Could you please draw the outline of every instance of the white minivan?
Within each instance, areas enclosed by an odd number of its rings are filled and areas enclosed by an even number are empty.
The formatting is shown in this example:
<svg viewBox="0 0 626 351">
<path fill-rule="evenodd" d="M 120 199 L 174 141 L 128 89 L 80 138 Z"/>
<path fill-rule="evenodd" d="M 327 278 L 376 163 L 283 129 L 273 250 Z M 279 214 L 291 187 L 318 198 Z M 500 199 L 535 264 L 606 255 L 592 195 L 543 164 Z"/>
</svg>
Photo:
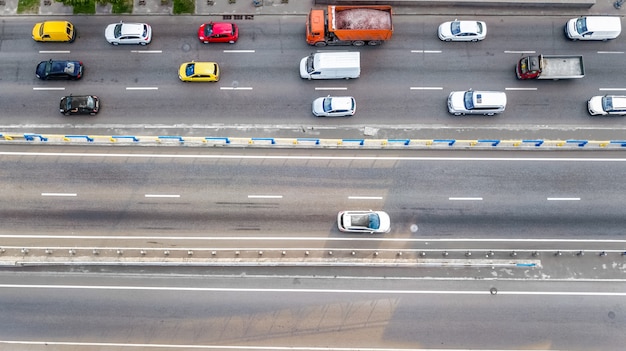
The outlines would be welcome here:
<svg viewBox="0 0 626 351">
<path fill-rule="evenodd" d="M 620 17 L 599 16 L 585 16 L 587 17 L 582 17 L 570 19 L 565 26 L 565 33 L 568 38 L 574 40 L 600 40 L 604 41 L 617 38 L 621 32 L 621 21 Z"/>
<path fill-rule="evenodd" d="M 358 78 L 360 75 L 360 52 L 317 52 L 303 58 L 300 63 L 300 76 L 305 79 L 343 79 Z"/>
</svg>

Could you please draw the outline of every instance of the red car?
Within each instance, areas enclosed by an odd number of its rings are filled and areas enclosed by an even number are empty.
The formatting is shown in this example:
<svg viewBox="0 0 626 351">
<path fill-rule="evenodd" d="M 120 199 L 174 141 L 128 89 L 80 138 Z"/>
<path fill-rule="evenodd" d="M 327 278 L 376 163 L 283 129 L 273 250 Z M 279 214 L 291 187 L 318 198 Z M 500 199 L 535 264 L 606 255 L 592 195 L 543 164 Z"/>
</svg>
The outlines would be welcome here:
<svg viewBox="0 0 626 351">
<path fill-rule="evenodd" d="M 206 43 L 235 43 L 238 39 L 239 34 L 237 25 L 233 23 L 223 22 L 211 22 L 200 25 L 198 32 L 198 37 L 201 42 Z"/>
</svg>

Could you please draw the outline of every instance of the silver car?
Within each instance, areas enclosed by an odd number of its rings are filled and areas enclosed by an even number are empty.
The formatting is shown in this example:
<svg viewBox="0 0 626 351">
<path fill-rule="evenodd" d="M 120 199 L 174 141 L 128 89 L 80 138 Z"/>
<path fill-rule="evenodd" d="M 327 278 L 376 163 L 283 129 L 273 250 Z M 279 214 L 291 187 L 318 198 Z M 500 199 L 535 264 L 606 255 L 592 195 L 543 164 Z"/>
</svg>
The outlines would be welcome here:
<svg viewBox="0 0 626 351">
<path fill-rule="evenodd" d="M 480 21 L 464 21 L 454 20 L 456 21 L 445 22 L 440 25 L 438 29 L 438 36 L 443 41 L 480 41 L 486 38 L 487 30 L 486 22 Z"/>
<path fill-rule="evenodd" d="M 478 114 L 491 116 L 503 112 L 506 107 L 507 98 L 505 92 L 487 91 L 475 91 L 471 89 L 467 91 L 455 91 L 450 93 L 447 102 L 449 112 L 455 115 Z"/>
<path fill-rule="evenodd" d="M 347 96 L 343 97 L 331 97 L 330 95 L 326 97 L 320 97 L 313 101 L 312 108 L 312 112 L 315 116 L 322 117 L 335 117 L 354 116 L 356 109 L 356 105 L 354 97 Z"/>
<path fill-rule="evenodd" d="M 152 38 L 152 33 L 151 26 L 145 23 L 125 23 L 121 22 L 108 25 L 105 30 L 105 37 L 108 42 L 114 45 L 125 44 L 135 44 L 146 45 L 150 43 Z"/>
<path fill-rule="evenodd" d="M 588 110 L 591 115 L 616 115 L 620 116 L 622 115 L 626 115 L 626 96 L 606 95 L 602 96 L 593 96 L 588 102 Z"/>
<path fill-rule="evenodd" d="M 390 217 L 386 212 L 369 210 L 367 211 L 340 211 L 337 216 L 338 228 L 341 232 L 368 233 L 374 234 L 375 233 L 388 233 L 390 230 Z"/>
</svg>

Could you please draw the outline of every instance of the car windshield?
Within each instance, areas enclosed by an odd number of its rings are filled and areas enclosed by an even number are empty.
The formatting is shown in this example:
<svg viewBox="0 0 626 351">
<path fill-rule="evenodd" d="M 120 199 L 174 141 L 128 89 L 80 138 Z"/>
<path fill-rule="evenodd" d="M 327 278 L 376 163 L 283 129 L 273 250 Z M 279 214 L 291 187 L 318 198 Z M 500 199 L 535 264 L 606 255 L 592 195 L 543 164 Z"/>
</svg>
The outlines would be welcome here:
<svg viewBox="0 0 626 351">
<path fill-rule="evenodd" d="M 325 98 L 323 101 L 323 108 L 324 112 L 328 112 L 332 111 L 332 98 Z"/>
<path fill-rule="evenodd" d="M 207 36 L 211 36 L 213 33 L 213 25 L 214 24 L 210 23 L 205 26 L 205 35 Z"/>
<path fill-rule="evenodd" d="M 586 33 L 588 30 L 586 24 L 586 18 L 579 18 L 576 22 L 576 31 L 580 34 Z"/>
<path fill-rule="evenodd" d="M 379 229 L 380 227 L 380 219 L 378 215 L 374 213 L 370 213 L 372 214 L 369 214 L 369 223 L 370 221 L 369 227 L 373 229 Z"/>
<path fill-rule="evenodd" d="M 121 37 L 122 33 L 122 23 L 118 24 L 114 27 L 114 37 L 117 38 Z"/>
<path fill-rule="evenodd" d="M 612 111 L 613 109 L 613 102 L 612 97 L 606 97 L 606 96 L 602 98 L 602 107 L 604 111 Z"/>
<path fill-rule="evenodd" d="M 452 22 L 451 25 L 451 33 L 454 35 L 458 35 L 461 31 L 460 26 L 460 22 L 456 21 L 458 22 Z"/>
<path fill-rule="evenodd" d="M 464 93 L 464 103 L 466 110 L 469 110 L 474 109 L 473 94 L 472 90 Z"/>
<path fill-rule="evenodd" d="M 195 64 L 193 63 L 186 65 L 186 74 L 188 77 L 193 76 L 195 69 Z"/>
</svg>

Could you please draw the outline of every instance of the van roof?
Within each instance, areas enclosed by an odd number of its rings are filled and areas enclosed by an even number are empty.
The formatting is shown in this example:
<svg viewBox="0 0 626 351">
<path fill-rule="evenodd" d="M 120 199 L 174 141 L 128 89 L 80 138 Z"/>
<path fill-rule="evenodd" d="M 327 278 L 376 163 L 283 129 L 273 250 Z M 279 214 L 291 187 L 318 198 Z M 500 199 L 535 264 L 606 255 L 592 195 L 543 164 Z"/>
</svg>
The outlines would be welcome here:
<svg viewBox="0 0 626 351">
<path fill-rule="evenodd" d="M 317 53 L 315 60 L 316 60 L 315 65 L 316 68 L 328 67 L 339 68 L 351 68 L 360 65 L 360 52 L 325 52 L 323 53 Z"/>
<path fill-rule="evenodd" d="M 620 17 L 602 16 L 586 16 L 586 26 L 589 31 L 621 31 L 621 21 Z"/>
</svg>

